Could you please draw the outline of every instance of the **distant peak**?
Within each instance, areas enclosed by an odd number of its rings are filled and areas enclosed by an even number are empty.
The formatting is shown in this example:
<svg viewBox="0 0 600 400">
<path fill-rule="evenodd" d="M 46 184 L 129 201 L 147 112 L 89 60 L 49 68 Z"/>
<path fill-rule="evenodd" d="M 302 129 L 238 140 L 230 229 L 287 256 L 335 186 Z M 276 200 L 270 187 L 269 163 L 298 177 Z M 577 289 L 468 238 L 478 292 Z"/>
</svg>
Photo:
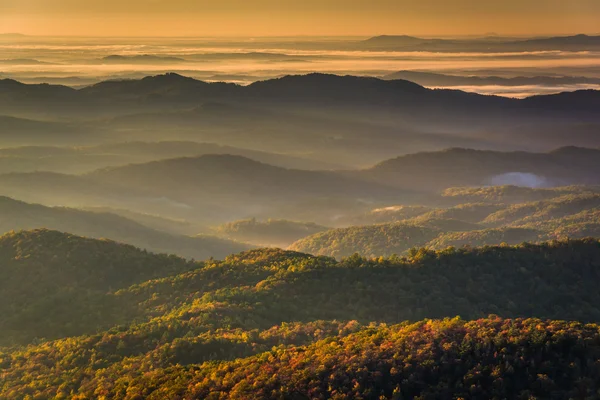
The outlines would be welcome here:
<svg viewBox="0 0 600 400">
<path fill-rule="evenodd" d="M 24 84 L 20 82 L 13 79 L 7 78 L 5 79 L 0 79 L 0 84 L 5 85 L 10 85 L 15 86 L 20 85 L 24 85 Z"/>
<path fill-rule="evenodd" d="M 184 76 L 174 72 L 170 72 L 164 74 L 149 76 L 142 79 L 141 82 L 153 82 L 163 84 L 184 84 L 191 85 L 206 84 L 205 82 L 189 77 Z"/>
<path fill-rule="evenodd" d="M 7 33 L 0 33 L 0 37 L 26 37 L 27 35 L 19 33 L 13 33 L 9 32 Z"/>
<path fill-rule="evenodd" d="M 407 35 L 380 35 L 370 38 L 373 39 L 381 39 L 386 38 L 401 39 L 399 38 L 406 39 L 417 39 L 416 37 Z"/>
<path fill-rule="evenodd" d="M 195 79 L 187 77 L 184 76 L 177 73 L 172 72 L 168 72 L 168 73 L 151 76 L 149 76 L 142 79 L 145 80 L 174 80 L 172 81 L 179 80 L 195 80 Z"/>
<path fill-rule="evenodd" d="M 368 39 L 363 42 L 366 43 L 374 43 L 379 44 L 377 43 L 388 44 L 400 44 L 420 42 L 424 40 L 424 39 L 416 37 L 405 35 L 378 35 L 380 36 L 375 36 Z"/>
</svg>

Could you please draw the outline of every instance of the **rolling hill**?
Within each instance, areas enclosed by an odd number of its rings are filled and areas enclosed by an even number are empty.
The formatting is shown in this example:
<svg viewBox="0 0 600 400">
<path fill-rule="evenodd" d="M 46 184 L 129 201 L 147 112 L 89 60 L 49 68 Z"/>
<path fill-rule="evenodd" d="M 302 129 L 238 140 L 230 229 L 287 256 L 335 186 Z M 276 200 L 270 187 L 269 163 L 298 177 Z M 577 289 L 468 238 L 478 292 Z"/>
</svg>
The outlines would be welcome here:
<svg viewBox="0 0 600 400">
<path fill-rule="evenodd" d="M 262 205 L 261 209 L 272 204 L 299 200 L 303 198 L 326 197 L 346 197 L 372 199 L 415 196 L 413 192 L 393 189 L 381 184 L 368 182 L 325 171 L 305 171 L 281 168 L 251 160 L 242 156 L 224 155 L 206 155 L 198 157 L 180 158 L 99 170 L 86 175 L 87 179 L 103 183 L 138 189 L 158 195 L 167 195 L 171 198 L 189 204 L 208 203 L 252 208 Z"/>
<path fill-rule="evenodd" d="M 418 190 L 440 191 L 448 188 L 461 186 L 510 185 L 537 187 L 562 186 L 580 184 L 599 184 L 598 171 L 600 171 L 600 150 L 572 147 L 565 147 L 546 153 L 512 152 L 502 152 L 455 148 L 439 152 L 427 152 L 408 155 L 385 161 L 369 169 L 363 170 L 355 176 L 399 187 L 411 187 Z"/>
</svg>

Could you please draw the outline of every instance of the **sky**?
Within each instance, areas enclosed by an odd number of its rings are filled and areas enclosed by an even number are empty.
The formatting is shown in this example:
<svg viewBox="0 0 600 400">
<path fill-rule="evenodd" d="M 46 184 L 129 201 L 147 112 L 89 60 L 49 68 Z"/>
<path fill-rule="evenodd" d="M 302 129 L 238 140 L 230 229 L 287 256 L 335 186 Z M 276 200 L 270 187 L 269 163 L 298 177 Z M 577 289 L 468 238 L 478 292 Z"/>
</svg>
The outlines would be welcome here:
<svg viewBox="0 0 600 400">
<path fill-rule="evenodd" d="M 600 33 L 600 0 L 0 0 L 0 33 L 18 33 L 38 35 L 105 36 L 288 36 L 297 35 L 320 36 L 367 36 L 383 34 L 427 35 L 432 36 L 499 34 L 504 35 L 546 35 L 551 34 Z"/>
</svg>

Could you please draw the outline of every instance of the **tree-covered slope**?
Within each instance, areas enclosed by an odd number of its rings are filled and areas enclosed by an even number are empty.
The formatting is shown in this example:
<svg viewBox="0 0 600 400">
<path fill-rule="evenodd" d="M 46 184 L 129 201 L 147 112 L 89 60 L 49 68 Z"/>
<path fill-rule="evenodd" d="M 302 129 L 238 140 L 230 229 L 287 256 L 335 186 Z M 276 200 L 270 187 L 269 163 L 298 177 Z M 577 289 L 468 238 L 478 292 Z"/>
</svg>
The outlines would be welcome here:
<svg viewBox="0 0 600 400">
<path fill-rule="evenodd" d="M 369 260 L 354 256 L 340 262 L 328 257 L 317 257 L 274 249 L 253 250 L 218 261 L 190 264 L 172 256 L 169 262 L 190 271 L 174 276 L 171 271 L 145 283 L 142 274 L 130 286 L 107 278 L 104 289 L 90 290 L 76 278 L 62 289 L 48 281 L 52 291 L 36 290 L 34 286 L 26 285 L 27 290 L 9 282 L 27 282 L 28 275 L 14 265 L 42 271 L 39 279 L 52 281 L 53 268 L 61 268 L 62 264 L 99 268 L 97 274 L 102 274 L 106 256 L 91 248 L 88 252 L 58 254 L 46 268 L 40 259 L 26 255 L 14 261 L 16 249 L 7 254 L 5 301 L 3 306 L 12 313 L 3 330 L 15 333 L 4 338 L 5 344 L 37 337 L 62 337 L 72 332 L 91 333 L 99 328 L 136 321 L 148 321 L 153 331 L 167 329 L 184 337 L 190 329 L 194 332 L 216 327 L 255 328 L 266 329 L 281 322 L 327 320 L 347 320 L 399 322 L 408 319 L 454 315 L 475 319 L 493 312 L 505 316 L 538 316 L 546 318 L 574 318 L 590 321 L 600 320 L 600 310 L 594 304 L 599 300 L 597 290 L 600 245 L 596 241 L 586 240 L 540 245 L 435 251 L 413 250 L 408 259 L 393 258 Z M 16 290 L 22 293 L 22 302 L 30 301 L 37 305 L 29 309 L 11 301 L 11 293 Z M 46 257 L 53 252 L 50 242 L 41 254 Z M 105 316 L 89 324 L 89 318 L 101 314 Z M 67 312 L 54 319 L 62 306 Z M 18 236 L 4 239 L 13 244 Z M 152 261 L 159 264 L 163 255 Z"/>
<path fill-rule="evenodd" d="M 378 224 L 334 229 L 303 238 L 291 245 L 290 249 L 314 254 L 341 257 L 356 253 L 367 256 L 402 254 L 412 247 L 419 246 L 440 249 L 450 246 L 475 246 L 537 242 L 558 239 L 600 237 L 600 197 L 595 191 L 595 187 L 558 188 L 554 190 L 544 190 L 543 196 L 551 194 L 550 199 L 516 204 L 485 202 L 487 194 L 494 194 L 490 199 L 499 199 L 495 194 L 513 192 L 513 187 L 506 187 L 499 190 L 472 190 L 468 193 L 478 193 L 474 199 L 485 200 L 479 203 L 467 203 L 449 207 L 423 209 L 418 207 L 394 206 L 379 208 L 370 213 L 358 215 L 357 219 L 369 219 L 384 222 Z M 417 216 L 399 220 L 398 217 L 411 215 L 416 210 Z M 425 236 L 414 233 L 420 231 L 429 233 Z M 534 198 L 542 193 L 537 191 Z"/>
<path fill-rule="evenodd" d="M 562 196 L 569 195 L 600 193 L 600 186 L 574 186 L 550 188 L 532 188 L 520 186 L 508 185 L 502 185 L 500 186 L 466 187 L 447 188 L 442 192 L 442 196 L 448 201 L 454 204 L 477 203 L 492 203 L 515 204 L 532 202 L 551 199 Z"/>
<path fill-rule="evenodd" d="M 221 364 L 190 365 L 152 371 L 133 379 L 121 376 L 114 387 L 109 386 L 112 382 L 95 381 L 97 388 L 109 398 L 185 399 L 304 399 L 308 398 L 363 399 L 502 399 L 596 398 L 599 389 L 600 375 L 596 366 L 600 352 L 600 326 L 558 321 L 543 321 L 535 319 L 513 320 L 492 318 L 468 322 L 457 320 L 427 321 L 406 325 L 369 327 L 345 337 L 332 337 L 306 347 L 278 348 L 247 359 Z M 88 394 L 95 388 L 93 383 L 86 387 Z"/>
<path fill-rule="evenodd" d="M 427 320 L 411 324 L 361 326 L 356 323 L 324 323 L 288 325 L 250 334 L 227 332 L 227 338 L 207 342 L 206 338 L 188 339 L 157 348 L 145 357 L 114 357 L 118 361 L 108 365 L 104 359 L 113 351 L 117 354 L 127 348 L 123 341 L 106 342 L 98 349 L 90 339 L 58 342 L 0 355 L 0 361 L 5 368 L 4 379 L 0 392 L 5 398 L 47 398 L 162 399 L 291 399 L 322 398 L 351 399 L 363 398 L 392 399 L 465 399 L 494 398 L 531 399 L 596 398 L 600 376 L 596 365 L 600 356 L 600 327 L 596 324 L 534 319 L 505 319 L 492 316 L 469 322 L 459 319 Z M 253 345 L 259 354 L 223 363 L 174 362 L 189 355 L 190 345 L 202 343 L 209 348 L 230 343 L 229 354 L 242 354 Z M 266 350 L 268 344 L 277 346 Z"/>
<path fill-rule="evenodd" d="M 0 237 L 0 305 L 1 313 L 0 326 L 3 333 L 0 344 L 21 343 L 43 337 L 58 337 L 91 332 L 99 328 L 107 328 L 115 324 L 126 322 L 121 317 L 130 311 L 126 304 L 117 302 L 110 294 L 135 283 L 179 273 L 194 268 L 194 264 L 174 256 L 151 254 L 133 247 L 106 240 L 94 240 L 55 231 L 38 230 L 10 233 Z"/>
<path fill-rule="evenodd" d="M 427 244 L 430 247 L 436 249 L 443 249 L 451 246 L 455 247 L 470 246 L 485 246 L 501 244 L 507 244 L 514 245 L 526 242 L 537 242 L 543 237 L 542 233 L 534 229 L 522 228 L 492 228 L 488 229 L 457 232 L 451 232 L 442 234 Z"/>
<path fill-rule="evenodd" d="M 394 223 L 387 224 L 351 227 L 334 229 L 309 236 L 294 243 L 288 249 L 318 255 L 325 255 L 335 257 L 349 256 L 356 253 L 371 257 L 382 256 L 389 256 L 393 254 L 401 254 L 413 247 L 421 247 L 440 234 L 438 229 L 421 226 Z"/>
</svg>

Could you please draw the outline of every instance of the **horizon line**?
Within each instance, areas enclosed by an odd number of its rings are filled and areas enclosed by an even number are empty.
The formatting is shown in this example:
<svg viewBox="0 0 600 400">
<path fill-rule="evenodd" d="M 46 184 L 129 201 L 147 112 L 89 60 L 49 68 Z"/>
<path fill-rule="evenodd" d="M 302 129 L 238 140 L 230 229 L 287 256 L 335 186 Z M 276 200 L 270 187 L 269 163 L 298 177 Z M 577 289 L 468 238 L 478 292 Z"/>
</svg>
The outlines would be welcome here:
<svg viewBox="0 0 600 400">
<path fill-rule="evenodd" d="M 421 38 L 477 38 L 500 37 L 516 38 L 565 37 L 585 35 L 586 36 L 600 36 L 600 31 L 592 32 L 576 31 L 572 32 L 536 33 L 502 33 L 498 32 L 482 33 L 472 33 L 440 34 L 436 35 L 429 33 L 389 33 L 357 34 L 336 34 L 324 35 L 302 34 L 268 35 L 204 35 L 200 34 L 180 35 L 164 35 L 160 36 L 150 35 L 93 35 L 83 34 L 79 35 L 71 34 L 32 34 L 17 32 L 0 32 L 0 36 L 16 36 L 36 38 L 134 38 L 166 39 L 189 38 L 193 39 L 208 38 L 214 39 L 221 38 L 231 39 L 236 38 L 252 39 L 257 38 L 297 38 L 301 37 L 310 38 L 369 38 L 383 36 L 405 36 Z"/>
</svg>

